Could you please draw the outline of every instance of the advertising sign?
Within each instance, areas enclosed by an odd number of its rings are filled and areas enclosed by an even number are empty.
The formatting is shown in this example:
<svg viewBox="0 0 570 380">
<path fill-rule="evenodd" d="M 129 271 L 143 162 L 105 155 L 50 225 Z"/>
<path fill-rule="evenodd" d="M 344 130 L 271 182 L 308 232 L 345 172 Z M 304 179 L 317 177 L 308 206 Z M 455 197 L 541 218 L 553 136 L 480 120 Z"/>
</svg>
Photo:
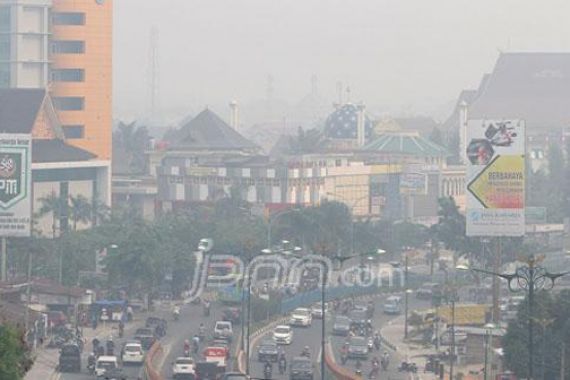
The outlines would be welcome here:
<svg viewBox="0 0 570 380">
<path fill-rule="evenodd" d="M 31 201 L 32 197 L 31 190 L 31 135 L 27 134 L 0 134 L 0 237 L 23 237 L 30 236 L 31 232 Z"/>
<path fill-rule="evenodd" d="M 524 122 L 519 120 L 470 120 L 467 127 L 467 140 L 466 155 L 468 160 L 466 173 L 467 177 L 467 209 L 466 216 L 468 236 L 524 236 L 525 228 L 525 134 Z"/>
<path fill-rule="evenodd" d="M 405 171 L 401 174 L 400 185 L 400 193 L 410 195 L 423 195 L 427 194 L 427 176 L 423 169 L 424 168 L 420 165 L 411 164 L 406 166 Z"/>
</svg>

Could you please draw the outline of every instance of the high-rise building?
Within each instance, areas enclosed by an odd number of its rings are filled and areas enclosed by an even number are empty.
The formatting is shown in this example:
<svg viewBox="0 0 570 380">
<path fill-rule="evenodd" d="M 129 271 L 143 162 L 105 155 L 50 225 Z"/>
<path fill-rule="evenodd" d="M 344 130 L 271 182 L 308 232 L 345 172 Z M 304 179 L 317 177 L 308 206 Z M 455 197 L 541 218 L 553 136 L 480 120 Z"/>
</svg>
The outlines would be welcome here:
<svg viewBox="0 0 570 380">
<path fill-rule="evenodd" d="M 0 88 L 45 88 L 49 80 L 49 9 L 53 0 L 0 0 Z"/>
<path fill-rule="evenodd" d="M 100 159 L 107 160 L 111 159 L 112 122 L 112 0 L 53 0 L 51 19 L 50 60 L 51 64 L 49 89 L 67 140 L 72 144 L 96 154 Z"/>
</svg>

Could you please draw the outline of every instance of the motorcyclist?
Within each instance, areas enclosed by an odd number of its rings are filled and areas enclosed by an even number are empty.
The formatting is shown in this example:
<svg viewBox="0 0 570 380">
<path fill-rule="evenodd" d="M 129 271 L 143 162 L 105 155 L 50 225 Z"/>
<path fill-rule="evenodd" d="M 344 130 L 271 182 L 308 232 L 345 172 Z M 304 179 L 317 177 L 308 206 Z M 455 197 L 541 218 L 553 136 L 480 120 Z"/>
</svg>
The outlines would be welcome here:
<svg viewBox="0 0 570 380">
<path fill-rule="evenodd" d="M 183 352 L 186 354 L 187 352 L 189 355 L 190 349 L 190 342 L 187 338 L 186 340 L 184 340 Z"/>
<path fill-rule="evenodd" d="M 379 368 L 379 362 L 377 357 L 374 357 L 372 361 L 372 368 L 369 374 L 369 379 L 375 378 L 377 376 Z"/>
<path fill-rule="evenodd" d="M 380 336 L 378 332 L 376 332 L 374 336 L 374 346 L 378 352 L 381 346 L 381 340 Z"/>
<path fill-rule="evenodd" d="M 87 366 L 88 370 L 92 373 L 94 372 L 96 363 L 96 357 L 94 353 L 90 353 L 87 360 L 88 365 Z"/>
<path fill-rule="evenodd" d="M 119 337 L 122 338 L 124 334 L 124 324 L 122 320 L 119 323 L 118 328 L 119 326 Z"/>
<path fill-rule="evenodd" d="M 383 370 L 386 370 L 388 367 L 390 359 L 389 355 L 387 351 L 384 351 L 381 361 L 381 363 Z"/>
<path fill-rule="evenodd" d="M 179 318 L 180 313 L 180 309 L 178 305 L 176 305 L 175 307 L 174 305 L 173 312 L 173 317 L 176 322 Z"/>
<path fill-rule="evenodd" d="M 114 354 L 114 349 L 115 345 L 112 336 L 110 336 L 106 343 L 106 347 L 107 355 L 109 356 L 113 356 Z"/>
<path fill-rule="evenodd" d="M 306 345 L 303 349 L 302 354 L 301 352 L 301 357 L 305 357 L 310 358 L 310 348 L 307 346 Z"/>
<path fill-rule="evenodd" d="M 280 374 L 284 374 L 287 366 L 287 361 L 284 353 L 282 353 L 279 358 L 278 360 L 279 364 L 279 370 Z"/>
<path fill-rule="evenodd" d="M 205 316 L 209 316 L 210 314 L 210 303 L 207 299 L 204 303 L 204 314 Z"/>
<path fill-rule="evenodd" d="M 199 347 L 200 339 L 198 335 L 194 335 L 193 339 L 192 337 L 193 347 L 193 352 L 196 354 L 198 351 Z"/>
<path fill-rule="evenodd" d="M 271 362 L 267 361 L 265 364 L 264 369 L 264 376 L 266 379 L 270 379 L 271 378 L 272 370 L 272 366 Z"/>
<path fill-rule="evenodd" d="M 100 343 L 99 339 L 96 337 L 94 337 L 92 341 L 93 349 L 93 353 L 97 353 Z"/>
<path fill-rule="evenodd" d="M 204 336 L 205 334 L 205 327 L 203 323 L 200 323 L 199 330 L 199 334 L 200 336 Z"/>
</svg>

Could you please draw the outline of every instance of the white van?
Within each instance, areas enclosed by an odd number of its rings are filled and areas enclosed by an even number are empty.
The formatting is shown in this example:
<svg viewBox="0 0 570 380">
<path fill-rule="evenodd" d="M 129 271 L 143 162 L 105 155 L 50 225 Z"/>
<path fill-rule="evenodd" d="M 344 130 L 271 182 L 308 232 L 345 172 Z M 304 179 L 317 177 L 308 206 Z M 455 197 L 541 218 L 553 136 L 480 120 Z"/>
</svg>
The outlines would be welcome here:
<svg viewBox="0 0 570 380">
<path fill-rule="evenodd" d="M 95 373 L 98 378 L 103 378 L 107 371 L 112 371 L 119 368 L 117 358 L 114 356 L 101 356 L 96 360 Z"/>
<path fill-rule="evenodd" d="M 401 297 L 397 296 L 391 296 L 386 299 L 386 300 L 383 307 L 383 310 L 385 314 L 389 314 L 396 315 L 401 313 Z"/>
</svg>

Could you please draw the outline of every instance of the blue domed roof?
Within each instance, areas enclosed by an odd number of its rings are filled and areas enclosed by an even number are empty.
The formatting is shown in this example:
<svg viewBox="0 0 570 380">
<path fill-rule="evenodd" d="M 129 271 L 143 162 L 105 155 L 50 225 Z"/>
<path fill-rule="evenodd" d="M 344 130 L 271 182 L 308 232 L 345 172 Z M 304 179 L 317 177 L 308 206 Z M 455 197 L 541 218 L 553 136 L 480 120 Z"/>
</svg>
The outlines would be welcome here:
<svg viewBox="0 0 570 380">
<path fill-rule="evenodd" d="M 325 136 L 334 139 L 357 139 L 358 110 L 357 106 L 353 104 L 345 104 L 330 114 L 325 123 Z M 367 140 L 371 136 L 373 128 L 371 122 L 367 116 L 365 116 L 365 136 Z"/>
</svg>

